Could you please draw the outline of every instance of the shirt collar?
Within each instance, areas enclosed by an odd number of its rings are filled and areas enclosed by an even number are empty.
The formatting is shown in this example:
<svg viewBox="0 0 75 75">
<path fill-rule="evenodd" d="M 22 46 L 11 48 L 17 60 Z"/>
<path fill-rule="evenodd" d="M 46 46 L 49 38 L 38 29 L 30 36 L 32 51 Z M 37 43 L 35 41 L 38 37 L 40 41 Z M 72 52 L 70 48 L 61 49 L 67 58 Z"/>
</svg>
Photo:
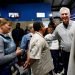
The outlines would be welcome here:
<svg viewBox="0 0 75 75">
<path fill-rule="evenodd" d="M 36 33 L 43 37 L 43 35 L 39 32 L 34 32 Z"/>
<path fill-rule="evenodd" d="M 70 20 L 69 23 L 69 25 L 72 25 L 72 20 Z"/>
</svg>

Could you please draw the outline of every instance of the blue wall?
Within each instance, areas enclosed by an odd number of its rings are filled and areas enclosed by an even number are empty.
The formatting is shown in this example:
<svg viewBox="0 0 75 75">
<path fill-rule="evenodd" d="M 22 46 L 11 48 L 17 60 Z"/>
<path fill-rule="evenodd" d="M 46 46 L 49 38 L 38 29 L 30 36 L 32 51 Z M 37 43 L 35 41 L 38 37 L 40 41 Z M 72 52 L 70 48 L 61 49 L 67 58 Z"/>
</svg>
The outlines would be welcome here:
<svg viewBox="0 0 75 75">
<path fill-rule="evenodd" d="M 13 4 L 2 7 L 0 7 L 0 11 L 1 17 L 7 18 L 12 20 L 15 21 L 16 19 L 15 18 L 13 19 L 14 18 L 9 18 L 8 13 L 11 12 L 17 12 L 21 15 L 20 16 L 18 19 L 20 21 L 32 21 L 32 19 L 35 20 L 41 20 L 41 18 L 37 18 L 36 16 L 36 12 L 45 12 L 45 18 L 48 18 L 49 17 L 49 13 L 51 13 L 51 8 L 50 4 L 39 3 L 37 4 Z"/>
<path fill-rule="evenodd" d="M 71 19 L 75 21 L 75 8 L 74 8 L 72 9 L 71 10 Z"/>
</svg>

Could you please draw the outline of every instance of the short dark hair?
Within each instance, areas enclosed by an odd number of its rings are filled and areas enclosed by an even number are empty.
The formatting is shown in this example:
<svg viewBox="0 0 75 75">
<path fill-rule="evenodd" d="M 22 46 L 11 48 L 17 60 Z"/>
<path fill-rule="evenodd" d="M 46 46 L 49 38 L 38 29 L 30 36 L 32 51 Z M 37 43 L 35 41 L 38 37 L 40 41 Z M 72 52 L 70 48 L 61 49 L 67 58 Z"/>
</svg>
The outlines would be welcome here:
<svg viewBox="0 0 75 75">
<path fill-rule="evenodd" d="M 16 28 L 20 28 L 20 23 L 16 23 Z"/>
<path fill-rule="evenodd" d="M 20 25 L 19 21 L 17 24 L 16 22 L 16 25 Z"/>
<path fill-rule="evenodd" d="M 43 23 L 39 21 L 38 22 L 34 22 L 33 25 L 34 31 L 38 31 L 43 27 Z"/>
</svg>

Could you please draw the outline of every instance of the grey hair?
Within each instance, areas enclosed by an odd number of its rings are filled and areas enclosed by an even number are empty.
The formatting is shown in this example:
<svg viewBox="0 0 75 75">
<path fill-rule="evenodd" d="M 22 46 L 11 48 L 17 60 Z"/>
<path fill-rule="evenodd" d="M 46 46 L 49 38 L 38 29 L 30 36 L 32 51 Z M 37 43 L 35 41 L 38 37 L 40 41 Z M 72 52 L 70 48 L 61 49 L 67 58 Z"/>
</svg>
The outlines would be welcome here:
<svg viewBox="0 0 75 75">
<path fill-rule="evenodd" d="M 61 15 L 64 10 L 66 10 L 68 14 L 69 17 L 70 15 L 70 9 L 66 7 L 62 7 L 59 12 L 60 14 Z"/>
<path fill-rule="evenodd" d="M 28 29 L 29 31 L 33 28 L 33 24 L 32 23 L 28 25 Z"/>
</svg>

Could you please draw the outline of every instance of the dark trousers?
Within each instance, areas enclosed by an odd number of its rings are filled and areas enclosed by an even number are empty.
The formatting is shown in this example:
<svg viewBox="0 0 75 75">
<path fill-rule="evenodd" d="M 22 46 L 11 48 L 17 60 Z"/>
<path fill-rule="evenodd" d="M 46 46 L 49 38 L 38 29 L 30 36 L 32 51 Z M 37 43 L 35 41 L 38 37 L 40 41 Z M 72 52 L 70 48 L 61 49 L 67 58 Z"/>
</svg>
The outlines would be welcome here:
<svg viewBox="0 0 75 75">
<path fill-rule="evenodd" d="M 50 50 L 51 52 L 52 58 L 53 58 L 54 70 L 55 73 L 58 73 L 59 69 L 59 50 Z"/>
<path fill-rule="evenodd" d="M 31 75 L 31 68 L 29 68 L 20 75 Z"/>
<path fill-rule="evenodd" d="M 64 71 L 64 75 L 67 75 L 67 72 L 69 59 L 70 52 L 65 52 L 67 51 L 62 50 L 61 55 L 63 57 L 61 57 L 63 65 Z"/>
<path fill-rule="evenodd" d="M 4 67 L 0 69 L 0 75 L 11 75 L 11 69 L 8 67 Z"/>
</svg>

